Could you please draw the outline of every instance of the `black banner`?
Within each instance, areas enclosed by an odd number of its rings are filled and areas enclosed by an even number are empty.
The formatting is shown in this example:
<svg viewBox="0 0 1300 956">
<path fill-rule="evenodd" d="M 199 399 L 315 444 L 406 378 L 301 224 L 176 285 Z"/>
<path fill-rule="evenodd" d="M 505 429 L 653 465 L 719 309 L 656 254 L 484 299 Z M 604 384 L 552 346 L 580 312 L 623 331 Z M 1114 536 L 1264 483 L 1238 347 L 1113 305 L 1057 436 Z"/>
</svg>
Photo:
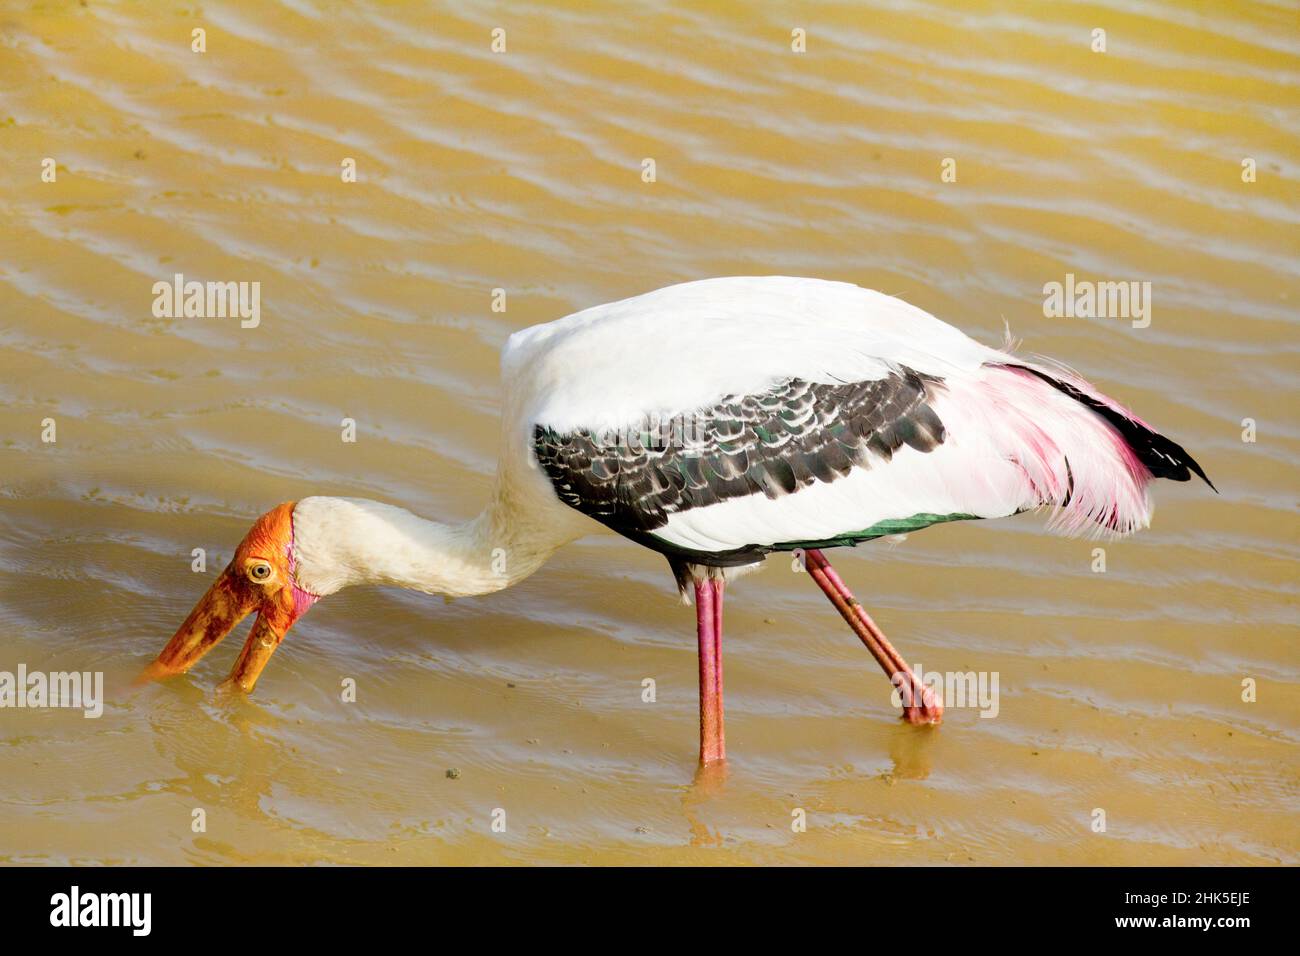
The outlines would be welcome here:
<svg viewBox="0 0 1300 956">
<path fill-rule="evenodd" d="M 989 933 L 1045 932 L 1036 939 L 1066 941 L 1098 937 L 1181 944 L 1195 937 L 1230 946 L 1253 939 L 1256 930 L 1278 932 L 1291 921 L 1282 911 L 1295 886 L 1293 869 L 971 869 L 900 867 L 887 869 L 551 869 L 284 869 L 272 868 L 138 869 L 0 868 L 0 904 L 7 942 L 39 935 L 45 943 L 75 934 L 77 946 L 97 937 L 119 944 L 146 940 L 193 941 L 197 935 L 267 942 L 291 931 L 295 942 L 334 945 L 352 939 L 373 941 L 375 931 L 412 933 L 480 927 L 495 935 L 613 932 L 630 941 L 682 925 L 712 924 L 728 942 L 782 923 L 801 931 L 865 932 L 864 941 L 901 933 L 918 945 L 945 940 L 989 941 Z"/>
</svg>

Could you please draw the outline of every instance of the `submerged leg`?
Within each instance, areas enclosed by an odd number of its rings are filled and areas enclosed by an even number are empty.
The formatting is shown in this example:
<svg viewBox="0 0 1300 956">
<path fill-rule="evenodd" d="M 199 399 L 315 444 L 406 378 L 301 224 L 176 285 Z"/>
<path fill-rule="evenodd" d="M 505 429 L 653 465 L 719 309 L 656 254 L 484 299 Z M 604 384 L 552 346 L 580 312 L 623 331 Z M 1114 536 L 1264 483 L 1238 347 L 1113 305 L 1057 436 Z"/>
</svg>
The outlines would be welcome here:
<svg viewBox="0 0 1300 956">
<path fill-rule="evenodd" d="M 933 688 L 922 685 L 910 668 L 847 587 L 820 550 L 811 549 L 805 552 L 807 570 L 845 620 L 870 651 L 899 692 L 903 703 L 903 717 L 912 724 L 940 723 L 944 706 L 934 693 Z"/>
<path fill-rule="evenodd" d="M 722 649 L 721 644 L 724 582 L 707 578 L 695 583 L 699 670 L 700 725 L 700 764 L 706 765 L 723 761 L 725 757 L 725 743 L 723 703 Z"/>
</svg>

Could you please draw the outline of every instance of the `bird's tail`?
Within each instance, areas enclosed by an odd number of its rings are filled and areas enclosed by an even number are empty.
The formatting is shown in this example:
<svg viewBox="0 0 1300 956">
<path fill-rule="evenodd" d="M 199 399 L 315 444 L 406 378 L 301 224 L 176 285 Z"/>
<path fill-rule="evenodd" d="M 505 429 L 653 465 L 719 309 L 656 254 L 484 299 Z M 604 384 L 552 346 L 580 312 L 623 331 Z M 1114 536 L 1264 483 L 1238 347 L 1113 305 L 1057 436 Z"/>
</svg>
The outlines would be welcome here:
<svg viewBox="0 0 1300 956">
<path fill-rule="evenodd" d="M 1121 535 L 1149 526 L 1152 509 L 1147 487 L 1155 477 L 1186 481 L 1193 472 L 1213 487 L 1197 462 L 1181 447 L 1066 368 L 1007 357 L 1008 362 L 986 364 L 980 384 L 983 401 L 971 412 L 988 418 L 983 424 L 998 453 L 1015 464 L 1025 482 L 1023 508 L 1052 507 L 1050 527 L 1066 534 L 1087 533 Z"/>
</svg>

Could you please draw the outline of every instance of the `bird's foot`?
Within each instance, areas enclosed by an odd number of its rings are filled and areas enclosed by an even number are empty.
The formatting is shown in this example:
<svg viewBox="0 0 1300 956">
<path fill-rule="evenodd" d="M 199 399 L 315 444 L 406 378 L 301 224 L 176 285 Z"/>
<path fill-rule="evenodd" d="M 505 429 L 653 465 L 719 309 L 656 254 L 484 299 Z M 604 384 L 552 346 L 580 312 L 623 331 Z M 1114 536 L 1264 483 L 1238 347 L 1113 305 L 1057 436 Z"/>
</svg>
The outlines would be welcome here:
<svg viewBox="0 0 1300 956">
<path fill-rule="evenodd" d="M 909 672 L 897 672 L 891 680 L 898 689 L 903 709 L 901 718 L 913 725 L 939 724 L 943 720 L 944 704 L 932 686 L 923 685 Z"/>
</svg>

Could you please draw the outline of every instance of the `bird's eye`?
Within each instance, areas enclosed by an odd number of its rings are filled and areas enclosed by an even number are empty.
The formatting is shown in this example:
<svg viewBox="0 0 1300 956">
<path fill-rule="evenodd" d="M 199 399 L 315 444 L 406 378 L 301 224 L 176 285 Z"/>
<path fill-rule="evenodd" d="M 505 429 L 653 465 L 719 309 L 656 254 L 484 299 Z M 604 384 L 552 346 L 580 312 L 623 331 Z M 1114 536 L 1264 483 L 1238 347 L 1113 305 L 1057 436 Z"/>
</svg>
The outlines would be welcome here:
<svg viewBox="0 0 1300 956">
<path fill-rule="evenodd" d="M 247 569 L 247 573 L 250 579 L 259 583 L 267 581 L 272 576 L 272 568 L 267 562 L 256 562 L 249 565 Z"/>
</svg>

